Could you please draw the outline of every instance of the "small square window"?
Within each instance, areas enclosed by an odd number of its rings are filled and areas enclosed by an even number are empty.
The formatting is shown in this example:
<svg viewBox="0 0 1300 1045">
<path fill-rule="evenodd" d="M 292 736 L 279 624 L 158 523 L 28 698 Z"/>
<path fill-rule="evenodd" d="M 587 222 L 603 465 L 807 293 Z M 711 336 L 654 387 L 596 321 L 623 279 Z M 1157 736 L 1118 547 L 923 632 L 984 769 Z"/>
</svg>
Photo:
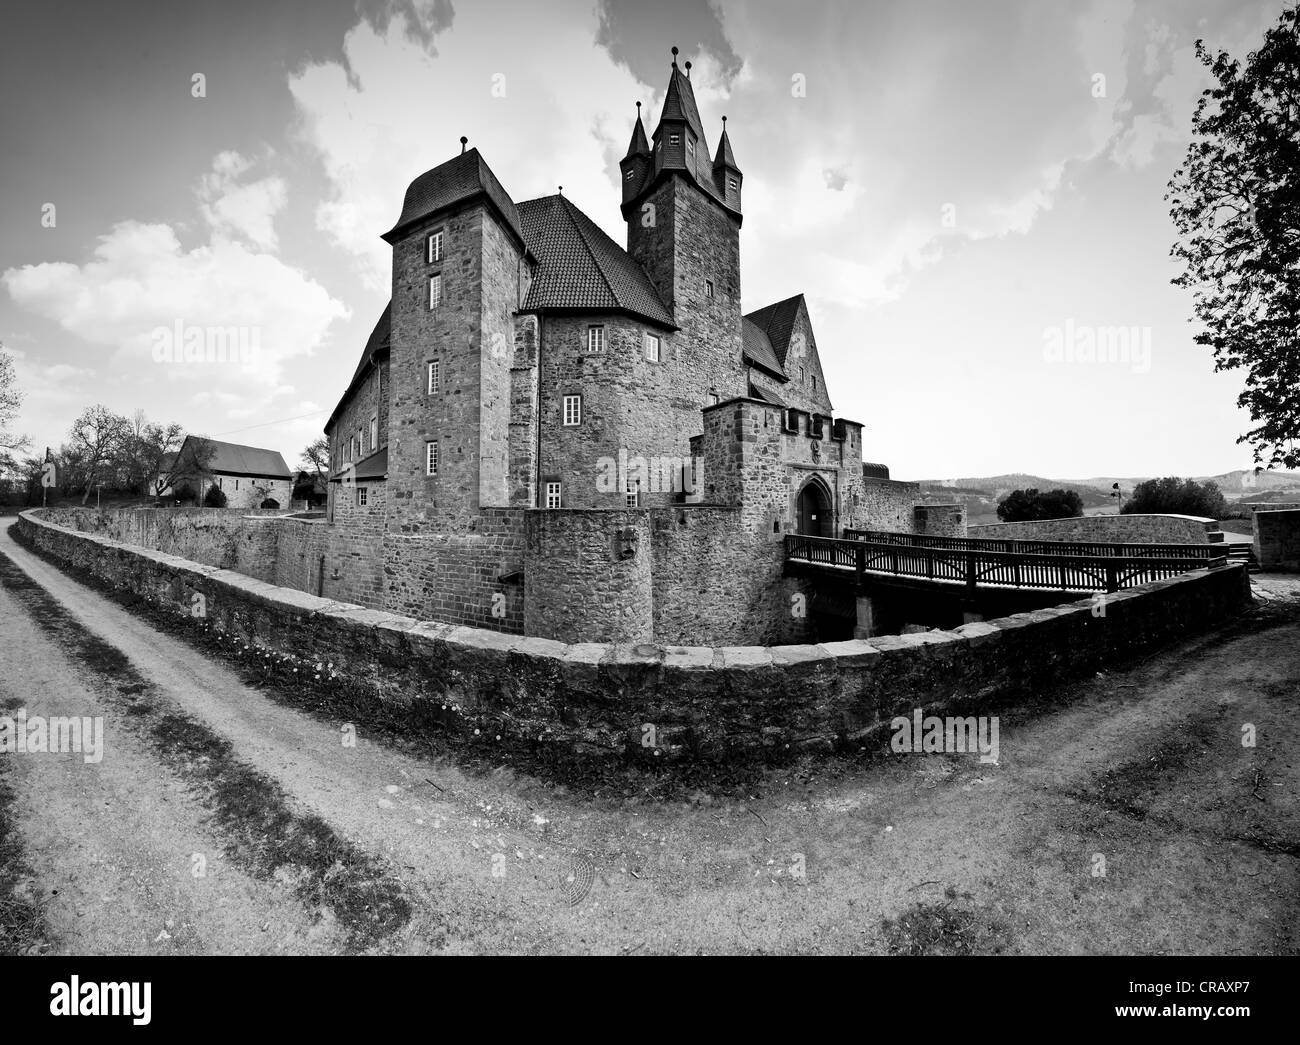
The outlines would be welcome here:
<svg viewBox="0 0 1300 1045">
<path fill-rule="evenodd" d="M 720 402 L 720 398 L 718 393 L 711 391 L 709 394 L 709 401 L 711 405 L 715 405 Z"/>
<path fill-rule="evenodd" d="M 577 426 L 581 424 L 582 418 L 582 395 L 564 395 L 563 400 L 563 426 Z"/>
<path fill-rule="evenodd" d="M 669 142 L 670 146 L 677 146 L 680 142 L 680 136 L 677 134 L 671 134 L 669 137 Z"/>
<path fill-rule="evenodd" d="M 587 351 L 592 353 L 603 352 L 605 348 L 605 329 L 603 325 L 593 325 L 588 327 L 587 332 Z"/>
<path fill-rule="evenodd" d="M 427 367 L 427 390 L 428 394 L 433 394 L 441 391 L 441 383 L 440 360 L 433 360 L 428 362 Z"/>
<path fill-rule="evenodd" d="M 738 189 L 738 184 L 737 180 L 733 178 L 728 178 L 728 186 L 733 190 Z"/>
<path fill-rule="evenodd" d="M 437 441 L 428 441 L 426 444 L 426 476 L 434 476 L 438 475 L 439 460 L 439 445 Z"/>
<path fill-rule="evenodd" d="M 427 244 L 427 259 L 428 263 L 434 263 L 442 260 L 443 255 L 444 235 L 444 230 L 439 230 L 428 235 Z"/>
<path fill-rule="evenodd" d="M 442 279 L 440 273 L 431 276 L 429 280 L 429 309 L 433 310 L 438 308 L 442 299 Z"/>
<path fill-rule="evenodd" d="M 648 361 L 657 362 L 661 361 L 661 340 L 658 335 L 647 333 L 644 338 L 645 357 Z"/>
<path fill-rule="evenodd" d="M 553 481 L 545 484 L 545 507 L 549 509 L 561 508 L 561 501 L 562 483 Z"/>
<path fill-rule="evenodd" d="M 714 285 L 713 281 L 709 280 L 706 280 L 706 297 L 712 298 L 715 296 Z"/>
</svg>

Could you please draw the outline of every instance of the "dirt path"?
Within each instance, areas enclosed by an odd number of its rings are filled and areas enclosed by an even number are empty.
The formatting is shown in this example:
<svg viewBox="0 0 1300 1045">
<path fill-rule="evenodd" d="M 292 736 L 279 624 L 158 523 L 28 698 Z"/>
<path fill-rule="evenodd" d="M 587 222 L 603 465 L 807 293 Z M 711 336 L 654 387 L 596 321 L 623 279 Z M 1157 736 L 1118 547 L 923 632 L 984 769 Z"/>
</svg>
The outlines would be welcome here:
<svg viewBox="0 0 1300 1045">
<path fill-rule="evenodd" d="M 45 907 L 53 949 L 85 953 L 168 950 L 230 953 L 362 949 L 390 952 L 844 952 L 931 951 L 1296 953 L 1300 887 L 1299 726 L 1293 713 L 1300 682 L 1300 605 L 1283 593 L 1272 604 L 1275 621 L 1182 647 L 1127 671 L 1074 687 L 1034 713 L 1001 714 L 1000 765 L 961 755 L 886 755 L 864 766 L 838 763 L 773 773 L 742 802 L 697 793 L 689 803 L 608 802 L 506 771 L 472 774 L 373 744 L 359 721 L 356 746 L 344 746 L 340 727 L 275 703 L 224 666 L 130 614 L 26 552 L 0 530 L 0 638 L 0 698 L 35 713 L 102 714 L 107 752 L 96 766 L 69 755 L 4 756 L 15 792 L 14 815 L 31 879 L 22 890 Z M 311 841 L 277 862 L 258 852 L 286 831 Z M 192 877 L 193 854 L 207 854 L 207 877 Z M 1245 722 L 1255 726 L 1256 748 L 1240 744 Z"/>
</svg>

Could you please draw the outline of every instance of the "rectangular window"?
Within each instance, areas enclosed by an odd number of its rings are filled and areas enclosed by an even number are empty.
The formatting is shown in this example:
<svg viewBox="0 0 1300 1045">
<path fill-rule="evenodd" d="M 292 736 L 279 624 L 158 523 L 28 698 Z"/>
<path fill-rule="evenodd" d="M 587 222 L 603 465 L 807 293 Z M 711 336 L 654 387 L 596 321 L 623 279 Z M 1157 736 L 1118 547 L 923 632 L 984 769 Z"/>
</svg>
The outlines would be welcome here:
<svg viewBox="0 0 1300 1045">
<path fill-rule="evenodd" d="M 432 263 L 440 261 L 443 255 L 444 231 L 439 230 L 428 235 L 427 244 L 427 262 Z"/>
<path fill-rule="evenodd" d="M 435 477 L 438 473 L 439 459 L 439 446 L 437 441 L 428 441 L 426 444 L 426 475 Z"/>
<path fill-rule="evenodd" d="M 634 508 L 638 507 L 638 502 L 639 480 L 629 475 L 625 481 L 625 506 L 629 508 Z"/>
<path fill-rule="evenodd" d="M 592 353 L 603 352 L 605 347 L 605 329 L 603 325 L 593 325 L 588 327 L 587 332 L 587 351 Z"/>
<path fill-rule="evenodd" d="M 561 492 L 562 486 L 561 482 L 551 481 L 546 483 L 545 488 L 545 508 L 561 508 Z"/>
<path fill-rule="evenodd" d="M 659 362 L 661 357 L 661 344 L 659 335 L 646 333 L 644 339 L 645 357 L 648 361 Z"/>
<path fill-rule="evenodd" d="M 442 299 L 442 284 L 441 273 L 430 276 L 429 282 L 429 309 L 434 310 L 438 308 Z"/>
<path fill-rule="evenodd" d="M 712 298 L 715 296 L 714 291 L 714 283 L 710 280 L 706 280 L 706 297 Z"/>
<path fill-rule="evenodd" d="M 378 422 L 377 415 L 371 417 L 370 426 L 370 446 L 373 452 L 377 446 L 378 430 Z"/>
<path fill-rule="evenodd" d="M 709 392 L 709 401 L 711 405 L 715 405 L 720 402 L 720 398 L 718 393 L 714 392 Z"/>
<path fill-rule="evenodd" d="M 817 378 L 814 373 L 811 377 L 811 386 L 815 391 L 817 388 Z"/>
<path fill-rule="evenodd" d="M 799 379 L 800 383 L 805 383 L 805 370 L 802 366 L 799 369 Z"/>
<path fill-rule="evenodd" d="M 368 491 L 366 487 L 362 486 L 357 486 L 357 505 L 363 507 L 368 505 Z"/>
<path fill-rule="evenodd" d="M 581 424 L 582 418 L 582 399 L 580 395 L 564 395 L 563 400 L 563 426 L 577 426 Z"/>
<path fill-rule="evenodd" d="M 239 487 L 239 481 L 237 478 L 235 481 L 235 490 L 238 491 Z"/>
<path fill-rule="evenodd" d="M 428 362 L 427 379 L 427 390 L 430 395 L 441 391 L 441 385 L 440 360 L 433 360 Z"/>
</svg>

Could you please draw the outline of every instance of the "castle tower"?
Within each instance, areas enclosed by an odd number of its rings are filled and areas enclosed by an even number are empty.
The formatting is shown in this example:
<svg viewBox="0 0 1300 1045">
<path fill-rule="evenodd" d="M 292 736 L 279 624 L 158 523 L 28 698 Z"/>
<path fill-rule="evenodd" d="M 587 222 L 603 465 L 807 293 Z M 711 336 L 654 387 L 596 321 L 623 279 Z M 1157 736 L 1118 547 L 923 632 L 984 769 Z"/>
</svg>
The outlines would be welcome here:
<svg viewBox="0 0 1300 1045">
<path fill-rule="evenodd" d="M 388 529 L 410 534 L 470 526 L 480 508 L 510 505 L 511 365 L 515 351 L 514 318 L 524 260 L 531 261 L 515 205 L 476 150 L 463 151 L 460 155 L 420 175 L 408 186 L 400 218 L 383 237 L 392 247 L 391 350 L 389 400 Z"/>
<path fill-rule="evenodd" d="M 701 390 L 701 405 L 746 394 L 741 352 L 739 234 L 742 218 L 740 207 L 740 173 L 724 128 L 716 161 L 710 162 L 708 145 L 690 80 L 690 63 L 678 69 L 675 46 L 669 81 L 652 146 L 645 141 L 639 113 L 628 154 L 620 164 L 623 173 L 622 212 L 627 224 L 627 251 L 646 271 L 679 326 L 683 343 L 689 345 L 695 378 Z"/>
</svg>

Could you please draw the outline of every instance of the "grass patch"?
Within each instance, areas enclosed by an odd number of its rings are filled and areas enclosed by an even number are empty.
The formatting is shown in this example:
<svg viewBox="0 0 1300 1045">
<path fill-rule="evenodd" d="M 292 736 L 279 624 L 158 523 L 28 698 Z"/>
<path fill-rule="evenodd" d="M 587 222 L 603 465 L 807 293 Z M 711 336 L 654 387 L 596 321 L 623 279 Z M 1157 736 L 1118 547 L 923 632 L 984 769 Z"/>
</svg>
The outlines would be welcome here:
<svg viewBox="0 0 1300 1045">
<path fill-rule="evenodd" d="M 958 895 L 950 886 L 946 893 L 948 900 L 944 903 L 918 903 L 896 919 L 882 919 L 882 931 L 890 954 L 912 956 L 935 955 L 953 956 L 1002 954 L 1009 944 L 1009 932 L 1002 922 L 977 909 L 953 907 Z"/>
<path fill-rule="evenodd" d="M 30 879 L 30 873 L 25 861 L 22 845 L 13 813 L 15 794 L 8 779 L 10 762 L 7 757 L 0 757 L 0 956 L 14 956 L 38 953 L 46 948 L 49 932 L 42 907 L 19 893 L 21 883 Z M 17 699 L 0 701 L 0 711 L 16 710 L 21 704 Z"/>
</svg>

